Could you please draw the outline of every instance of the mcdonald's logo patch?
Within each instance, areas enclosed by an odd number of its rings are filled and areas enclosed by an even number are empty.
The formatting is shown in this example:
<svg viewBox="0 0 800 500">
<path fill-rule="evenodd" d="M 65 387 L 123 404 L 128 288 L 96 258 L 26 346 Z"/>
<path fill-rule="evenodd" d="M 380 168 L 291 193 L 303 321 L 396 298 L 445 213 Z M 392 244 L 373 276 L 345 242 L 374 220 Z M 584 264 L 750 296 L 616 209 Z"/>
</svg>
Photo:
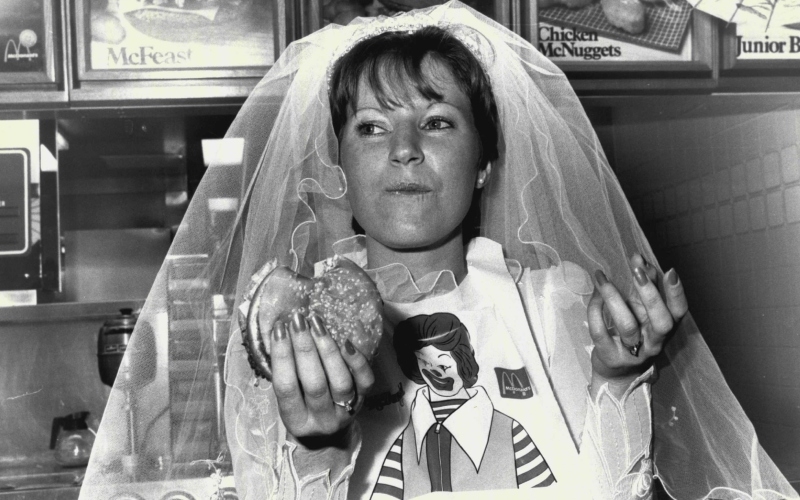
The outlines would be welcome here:
<svg viewBox="0 0 800 500">
<path fill-rule="evenodd" d="M 534 393 L 532 385 L 524 367 L 519 369 L 508 369 L 496 367 L 494 368 L 497 378 L 501 397 L 513 399 L 527 399 L 532 397 Z"/>
</svg>

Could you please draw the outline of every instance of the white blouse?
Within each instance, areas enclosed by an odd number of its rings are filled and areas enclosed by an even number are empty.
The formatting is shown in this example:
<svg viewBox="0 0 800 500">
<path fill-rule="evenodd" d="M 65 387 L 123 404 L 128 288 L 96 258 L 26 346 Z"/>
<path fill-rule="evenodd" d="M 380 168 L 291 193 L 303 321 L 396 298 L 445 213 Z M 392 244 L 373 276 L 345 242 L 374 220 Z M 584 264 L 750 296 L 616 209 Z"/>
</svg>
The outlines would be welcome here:
<svg viewBox="0 0 800 500">
<path fill-rule="evenodd" d="M 504 489 L 503 498 L 586 498 L 610 499 L 651 498 L 652 492 L 650 381 L 652 369 L 633 382 L 618 400 L 605 385 L 593 400 L 589 395 L 591 342 L 585 308 L 593 286 L 587 272 L 568 262 L 545 270 L 522 269 L 518 263 L 504 259 L 501 245 L 484 238 L 474 238 L 467 250 L 468 275 L 458 285 L 450 271 L 427 276 L 415 282 L 402 264 L 367 271 L 378 285 L 388 322 L 373 367 L 377 382 L 357 417 L 360 438 L 353 441 L 352 462 L 337 479 L 324 474 L 299 479 L 292 458 L 295 445 L 285 441 L 278 458 L 279 486 L 273 498 L 415 498 L 441 488 L 460 497 L 472 492 Z M 393 329 L 409 318 L 416 318 L 402 326 L 423 336 L 451 335 L 456 326 L 462 347 L 459 356 L 442 345 L 432 352 L 440 362 L 414 360 L 405 349 L 399 356 L 393 345 Z M 362 236 L 336 243 L 334 250 L 365 268 L 366 256 Z M 420 375 L 415 382 L 404 374 L 401 364 Z M 463 386 L 456 396 L 446 393 Z"/>
</svg>

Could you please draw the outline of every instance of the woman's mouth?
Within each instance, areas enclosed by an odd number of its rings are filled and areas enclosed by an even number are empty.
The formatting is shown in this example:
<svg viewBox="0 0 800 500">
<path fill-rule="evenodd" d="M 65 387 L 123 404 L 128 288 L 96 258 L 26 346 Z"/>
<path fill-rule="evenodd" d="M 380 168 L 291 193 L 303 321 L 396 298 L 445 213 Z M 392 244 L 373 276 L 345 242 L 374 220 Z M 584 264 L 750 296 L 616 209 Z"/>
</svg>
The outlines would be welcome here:
<svg viewBox="0 0 800 500">
<path fill-rule="evenodd" d="M 423 184 L 411 182 L 402 182 L 388 186 L 385 190 L 387 193 L 397 195 L 420 195 L 432 192 L 432 188 Z"/>
</svg>

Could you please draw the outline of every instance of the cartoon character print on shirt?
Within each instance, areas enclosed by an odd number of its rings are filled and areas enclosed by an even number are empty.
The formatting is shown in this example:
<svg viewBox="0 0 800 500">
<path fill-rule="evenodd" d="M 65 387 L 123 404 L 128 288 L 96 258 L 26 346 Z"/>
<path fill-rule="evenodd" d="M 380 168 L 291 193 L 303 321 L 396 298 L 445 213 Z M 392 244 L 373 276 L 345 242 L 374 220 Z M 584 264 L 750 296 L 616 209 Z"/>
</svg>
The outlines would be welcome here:
<svg viewBox="0 0 800 500">
<path fill-rule="evenodd" d="M 464 491 L 543 487 L 555 483 L 556 479 L 543 456 L 521 424 L 495 409 L 485 389 L 477 384 L 479 368 L 467 328 L 455 315 L 446 312 L 414 316 L 399 323 L 395 329 L 393 341 L 398 363 L 405 376 L 420 386 L 411 407 L 410 422 L 395 440 L 385 458 L 372 495 L 373 499 L 399 499 L 410 498 L 436 491 Z"/>
</svg>

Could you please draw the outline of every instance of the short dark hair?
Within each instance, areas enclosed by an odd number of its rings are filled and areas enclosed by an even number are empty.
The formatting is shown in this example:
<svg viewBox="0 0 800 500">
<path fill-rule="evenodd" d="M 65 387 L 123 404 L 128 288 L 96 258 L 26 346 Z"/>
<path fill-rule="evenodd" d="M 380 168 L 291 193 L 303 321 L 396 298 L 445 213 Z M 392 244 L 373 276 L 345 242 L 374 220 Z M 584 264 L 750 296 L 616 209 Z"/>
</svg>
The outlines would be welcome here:
<svg viewBox="0 0 800 500">
<path fill-rule="evenodd" d="M 406 85 L 411 84 L 418 93 L 428 99 L 440 101 L 443 97 L 422 72 L 422 62 L 429 56 L 442 63 L 451 71 L 458 85 L 470 101 L 475 125 L 481 140 L 482 162 L 496 161 L 498 154 L 498 112 L 490 82 L 479 61 L 460 40 L 445 30 L 435 26 L 429 26 L 413 32 L 387 32 L 361 41 L 337 61 L 332 71 L 329 98 L 334 129 L 338 138 L 354 106 L 362 75 L 374 92 L 380 104 L 386 107 L 398 106 L 396 95 L 404 96 L 407 91 Z"/>
<path fill-rule="evenodd" d="M 479 61 L 460 40 L 442 28 L 430 26 L 411 32 L 387 32 L 361 41 L 336 62 L 331 75 L 329 99 L 334 130 L 340 140 L 343 127 L 354 108 L 362 76 L 366 77 L 366 81 L 382 106 L 391 107 L 399 105 L 395 97 L 407 95 L 409 83 L 422 97 L 438 101 L 443 97 L 422 72 L 422 62 L 429 56 L 444 64 L 451 72 L 460 88 L 470 100 L 474 123 L 481 141 L 481 165 L 496 160 L 499 156 L 498 110 L 489 79 Z M 480 233 L 480 190 L 476 189 L 470 208 L 462 224 L 462 232 L 465 242 Z M 353 229 L 360 235 L 364 231 L 353 218 Z"/>
<path fill-rule="evenodd" d="M 393 342 L 398 363 L 405 376 L 419 384 L 426 383 L 420 372 L 415 352 L 427 346 L 432 346 L 443 351 L 448 351 L 456 362 L 458 376 L 462 379 L 464 387 L 469 388 L 477 382 L 479 367 L 471 345 L 468 330 L 455 315 L 448 313 L 435 313 L 431 315 L 418 315 L 399 322 L 394 331 Z"/>
</svg>

